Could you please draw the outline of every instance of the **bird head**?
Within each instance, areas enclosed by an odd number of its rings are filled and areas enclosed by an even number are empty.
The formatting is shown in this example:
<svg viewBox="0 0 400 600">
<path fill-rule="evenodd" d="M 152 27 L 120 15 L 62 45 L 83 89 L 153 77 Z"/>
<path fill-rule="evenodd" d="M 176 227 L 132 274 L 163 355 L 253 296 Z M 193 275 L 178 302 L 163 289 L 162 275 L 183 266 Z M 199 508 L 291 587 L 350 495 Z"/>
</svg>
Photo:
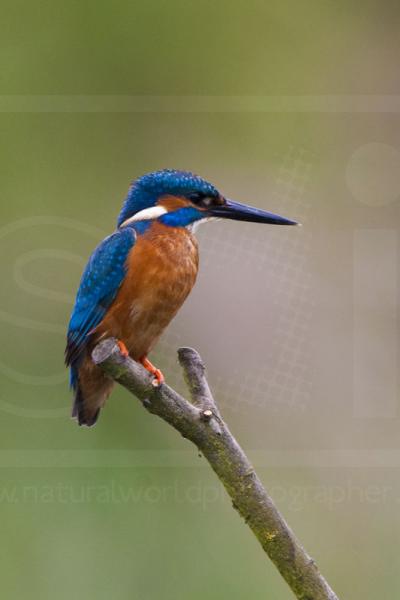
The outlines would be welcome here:
<svg viewBox="0 0 400 600">
<path fill-rule="evenodd" d="M 158 220 L 166 225 L 175 226 L 189 226 L 201 221 L 217 218 L 224 218 L 242 221 L 283 225 L 297 225 L 296 222 L 266 211 L 227 199 L 210 183 L 200 177 L 189 172 L 173 170 L 163 170 L 143 175 L 131 185 L 118 219 L 118 228 L 139 221 Z"/>
</svg>

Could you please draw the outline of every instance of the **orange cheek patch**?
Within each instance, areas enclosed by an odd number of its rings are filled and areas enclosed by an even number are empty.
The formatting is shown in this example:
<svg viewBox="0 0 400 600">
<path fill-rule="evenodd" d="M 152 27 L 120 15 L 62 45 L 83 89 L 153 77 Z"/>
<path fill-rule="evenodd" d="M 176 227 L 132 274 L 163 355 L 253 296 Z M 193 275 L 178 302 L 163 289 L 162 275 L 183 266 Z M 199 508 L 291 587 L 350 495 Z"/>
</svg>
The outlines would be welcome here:
<svg viewBox="0 0 400 600">
<path fill-rule="evenodd" d="M 165 208 L 169 212 L 174 211 L 187 206 L 190 206 L 191 204 L 187 199 L 175 196 L 166 195 L 159 198 L 157 204 Z"/>
<path fill-rule="evenodd" d="M 195 208 L 198 210 L 205 210 L 201 207 L 196 205 L 186 198 L 166 195 L 159 198 L 157 205 L 165 208 L 169 212 L 177 210 L 181 208 L 190 206 Z"/>
</svg>

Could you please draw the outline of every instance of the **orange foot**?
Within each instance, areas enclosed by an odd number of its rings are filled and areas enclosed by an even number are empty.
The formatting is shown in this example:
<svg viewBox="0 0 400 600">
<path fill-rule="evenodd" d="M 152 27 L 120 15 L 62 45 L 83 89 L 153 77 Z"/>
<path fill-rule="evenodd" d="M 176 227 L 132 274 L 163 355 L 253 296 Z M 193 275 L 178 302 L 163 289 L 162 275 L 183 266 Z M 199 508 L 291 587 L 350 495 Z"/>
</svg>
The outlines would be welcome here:
<svg viewBox="0 0 400 600">
<path fill-rule="evenodd" d="M 142 364 L 146 370 L 150 372 L 154 377 L 155 378 L 154 383 L 154 385 L 158 386 L 165 382 L 165 378 L 162 372 L 153 365 L 147 358 L 148 357 L 142 357 L 138 362 Z"/>
<path fill-rule="evenodd" d="M 129 356 L 129 353 L 127 348 L 124 342 L 120 340 L 117 340 L 117 344 L 119 348 L 121 355 L 126 358 L 127 357 Z"/>
</svg>

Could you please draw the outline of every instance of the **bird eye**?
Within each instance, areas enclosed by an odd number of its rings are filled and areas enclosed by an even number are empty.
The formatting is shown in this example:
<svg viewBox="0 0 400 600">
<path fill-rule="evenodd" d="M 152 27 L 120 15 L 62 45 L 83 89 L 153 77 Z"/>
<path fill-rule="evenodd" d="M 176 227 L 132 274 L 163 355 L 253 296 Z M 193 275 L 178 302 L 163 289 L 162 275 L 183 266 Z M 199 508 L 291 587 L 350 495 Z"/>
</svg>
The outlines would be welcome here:
<svg viewBox="0 0 400 600">
<path fill-rule="evenodd" d="M 188 199 L 201 208 L 208 208 L 214 204 L 218 203 L 218 199 L 209 194 L 200 192 L 192 192 L 187 195 Z"/>
<path fill-rule="evenodd" d="M 196 203 L 201 202 L 204 198 L 205 197 L 203 193 L 199 192 L 192 192 L 187 195 L 187 196 L 190 200 Z"/>
</svg>

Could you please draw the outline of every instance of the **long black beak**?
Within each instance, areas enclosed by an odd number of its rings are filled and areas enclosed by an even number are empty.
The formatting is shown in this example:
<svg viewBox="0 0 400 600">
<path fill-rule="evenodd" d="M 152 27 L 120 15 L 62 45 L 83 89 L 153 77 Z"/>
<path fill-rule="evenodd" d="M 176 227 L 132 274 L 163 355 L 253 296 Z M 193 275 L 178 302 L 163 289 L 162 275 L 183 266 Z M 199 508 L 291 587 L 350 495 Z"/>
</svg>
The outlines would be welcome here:
<svg viewBox="0 0 400 600">
<path fill-rule="evenodd" d="M 281 225 L 300 225 L 297 222 L 275 214 L 253 207 L 249 206 L 227 199 L 226 198 L 226 203 L 219 205 L 210 207 L 207 212 L 213 217 L 260 223 L 265 223 Z"/>
</svg>

